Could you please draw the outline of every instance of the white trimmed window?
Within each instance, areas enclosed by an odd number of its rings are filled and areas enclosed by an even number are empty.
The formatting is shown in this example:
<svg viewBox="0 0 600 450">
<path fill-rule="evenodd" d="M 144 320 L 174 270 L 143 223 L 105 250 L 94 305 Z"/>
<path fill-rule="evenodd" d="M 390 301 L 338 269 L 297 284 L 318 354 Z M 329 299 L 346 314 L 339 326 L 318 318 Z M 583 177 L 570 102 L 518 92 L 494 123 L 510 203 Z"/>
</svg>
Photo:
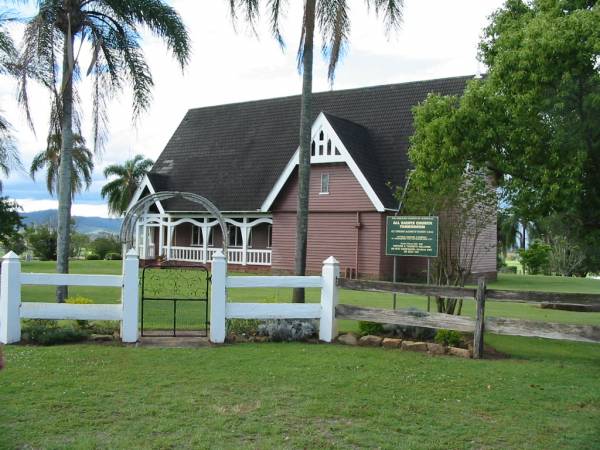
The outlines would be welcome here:
<svg viewBox="0 0 600 450">
<path fill-rule="evenodd" d="M 203 238 L 202 229 L 200 226 L 192 225 L 192 233 L 191 246 L 203 246 Z M 208 246 L 213 246 L 213 239 L 212 226 L 208 231 Z"/>
<path fill-rule="evenodd" d="M 320 194 L 329 194 L 329 187 L 330 175 L 327 173 L 322 173 L 321 176 L 321 187 Z"/>
<path fill-rule="evenodd" d="M 229 247 L 243 247 L 242 233 L 242 229 L 234 225 L 227 224 L 229 239 Z M 248 232 L 248 247 L 251 247 L 252 239 L 252 228 Z"/>
</svg>

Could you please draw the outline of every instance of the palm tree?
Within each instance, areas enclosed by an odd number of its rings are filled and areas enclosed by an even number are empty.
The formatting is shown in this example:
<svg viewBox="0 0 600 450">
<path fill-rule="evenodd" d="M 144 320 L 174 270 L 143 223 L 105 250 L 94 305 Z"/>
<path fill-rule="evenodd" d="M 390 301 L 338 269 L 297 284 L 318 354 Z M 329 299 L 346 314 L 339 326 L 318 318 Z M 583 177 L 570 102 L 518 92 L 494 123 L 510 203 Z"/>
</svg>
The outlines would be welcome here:
<svg viewBox="0 0 600 450">
<path fill-rule="evenodd" d="M 48 143 L 46 149 L 36 155 L 33 159 L 30 170 L 30 175 L 34 180 L 36 173 L 44 168 L 46 169 L 46 183 L 48 192 L 53 195 L 58 193 L 58 175 L 61 157 L 60 153 L 62 140 L 60 135 L 55 134 L 48 137 Z M 85 185 L 86 191 L 92 183 L 93 161 L 93 153 L 86 147 L 84 138 L 77 134 L 73 135 L 73 152 L 72 154 L 73 162 L 72 166 L 73 172 L 71 176 L 71 197 L 82 191 Z"/>
<path fill-rule="evenodd" d="M 310 150 L 312 110 L 312 85 L 315 24 L 319 26 L 323 39 L 322 53 L 328 57 L 328 80 L 333 84 L 336 67 L 348 44 L 351 23 L 349 15 L 350 5 L 347 0 L 305 0 L 301 30 L 301 37 L 298 49 L 298 67 L 302 75 L 301 111 L 299 140 L 300 144 L 298 176 L 299 180 L 296 237 L 295 275 L 305 275 L 306 269 L 307 236 L 308 228 L 308 202 L 310 171 Z M 399 28 L 402 20 L 403 0 L 365 0 L 368 7 L 373 9 L 377 15 L 383 15 L 387 33 Z M 231 8 L 231 16 L 235 21 L 239 11 L 253 28 L 259 17 L 259 9 L 261 4 L 260 0 L 228 0 Z M 284 42 L 280 29 L 280 19 L 288 2 L 284 0 L 267 0 L 272 34 L 283 48 Z M 293 302 L 304 303 L 304 289 L 294 289 Z"/>
<path fill-rule="evenodd" d="M 34 0 L 39 12 L 26 24 L 22 51 L 17 66 L 20 77 L 19 99 L 24 106 L 31 126 L 32 124 L 28 103 L 27 79 L 32 76 L 47 87 L 52 94 L 52 113 L 50 119 L 50 134 L 62 135 L 61 156 L 58 177 L 58 227 L 57 272 L 68 273 L 72 172 L 74 133 L 80 134 L 79 105 L 75 82 L 80 78 L 79 55 L 84 42 L 92 47 L 92 58 L 86 74 L 93 77 L 93 112 L 94 150 L 102 149 L 108 117 L 105 109 L 107 102 L 127 85 L 131 88 L 133 95 L 133 119 L 137 119 L 150 103 L 153 80 L 140 45 L 140 33 L 143 28 L 163 39 L 182 68 L 187 64 L 190 54 L 190 45 L 188 33 L 178 13 L 170 6 L 161 0 Z M 66 287 L 58 287 L 57 300 L 61 303 L 66 295 Z"/>
<path fill-rule="evenodd" d="M 4 117 L 0 115 L 0 170 L 5 176 L 9 175 L 11 169 L 21 166 L 19 157 L 11 131 L 11 125 Z M 5 28 L 6 24 L 13 19 L 4 13 L 0 13 L 0 75 L 11 73 L 12 66 L 17 54 L 13 41 Z M 0 180 L 0 191 L 2 188 L 2 183 Z"/>
<path fill-rule="evenodd" d="M 115 164 L 111 165 L 105 168 L 104 173 L 105 177 L 115 176 L 118 177 L 109 182 L 102 188 L 101 192 L 102 198 L 108 198 L 108 202 L 109 212 L 114 214 L 121 215 L 125 213 L 130 202 L 137 189 L 141 184 L 144 177 L 153 165 L 152 159 L 145 159 L 143 155 L 138 154 L 132 159 L 125 161 L 123 165 Z"/>
</svg>

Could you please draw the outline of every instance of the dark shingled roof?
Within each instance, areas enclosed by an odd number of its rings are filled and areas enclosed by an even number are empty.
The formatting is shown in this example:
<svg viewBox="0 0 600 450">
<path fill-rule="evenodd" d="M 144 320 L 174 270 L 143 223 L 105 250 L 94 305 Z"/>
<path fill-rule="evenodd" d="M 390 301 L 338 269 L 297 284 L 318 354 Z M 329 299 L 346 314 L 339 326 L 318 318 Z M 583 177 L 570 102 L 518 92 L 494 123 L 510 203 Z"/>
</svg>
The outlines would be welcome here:
<svg viewBox="0 0 600 450">
<path fill-rule="evenodd" d="M 211 200 L 221 211 L 254 211 L 259 209 L 298 146 L 300 107 L 300 96 L 289 97 L 207 107 L 189 110 L 153 167 L 149 177 L 156 191 L 170 190 L 195 192 Z M 447 95 L 461 95 L 470 76 L 449 78 L 319 93 L 313 95 L 313 120 L 323 112 L 386 208 L 396 208 L 395 203 L 386 184 L 402 185 L 409 166 L 407 152 L 412 132 L 412 108 L 432 92 Z M 170 200 L 164 207 L 171 211 L 193 211 L 199 208 L 182 200 Z"/>
</svg>

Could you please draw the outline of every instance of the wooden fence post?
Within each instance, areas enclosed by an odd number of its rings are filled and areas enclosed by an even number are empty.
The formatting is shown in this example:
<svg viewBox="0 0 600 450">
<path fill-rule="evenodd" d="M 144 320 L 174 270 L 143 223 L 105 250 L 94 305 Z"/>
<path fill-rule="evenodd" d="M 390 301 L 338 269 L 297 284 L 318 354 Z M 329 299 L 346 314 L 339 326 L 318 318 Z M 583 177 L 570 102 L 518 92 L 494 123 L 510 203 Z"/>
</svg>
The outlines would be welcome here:
<svg viewBox="0 0 600 450">
<path fill-rule="evenodd" d="M 226 290 L 227 270 L 227 264 L 225 256 L 221 250 L 217 250 L 213 255 L 211 281 L 212 279 L 211 292 L 210 317 L 210 341 L 213 343 L 222 343 L 225 341 L 226 327 L 226 319 L 225 315 L 226 311 L 227 294 Z"/>
<path fill-rule="evenodd" d="M 484 340 L 485 305 L 485 295 L 486 287 L 485 278 L 478 278 L 478 284 L 476 294 L 476 318 L 474 334 L 473 358 L 478 359 L 483 358 Z"/>
<path fill-rule="evenodd" d="M 332 256 L 323 262 L 322 275 L 321 302 L 321 313 L 319 329 L 319 340 L 326 342 L 332 342 L 335 338 L 337 334 L 337 322 L 335 316 L 335 309 L 338 303 L 339 296 L 338 292 L 337 279 L 340 273 L 339 262 Z"/>
<path fill-rule="evenodd" d="M 21 301 L 21 290 L 20 277 L 21 267 L 19 258 L 14 252 L 10 251 L 2 258 L 2 262 L 0 282 L 0 343 L 7 344 L 19 342 L 21 338 L 20 311 Z"/>
<path fill-rule="evenodd" d="M 129 343 L 133 343 L 137 342 L 139 335 L 139 319 L 138 315 L 139 305 L 139 259 L 135 249 L 130 249 L 125 256 L 123 263 L 123 283 L 121 300 L 122 304 L 121 338 L 123 342 Z"/>
</svg>

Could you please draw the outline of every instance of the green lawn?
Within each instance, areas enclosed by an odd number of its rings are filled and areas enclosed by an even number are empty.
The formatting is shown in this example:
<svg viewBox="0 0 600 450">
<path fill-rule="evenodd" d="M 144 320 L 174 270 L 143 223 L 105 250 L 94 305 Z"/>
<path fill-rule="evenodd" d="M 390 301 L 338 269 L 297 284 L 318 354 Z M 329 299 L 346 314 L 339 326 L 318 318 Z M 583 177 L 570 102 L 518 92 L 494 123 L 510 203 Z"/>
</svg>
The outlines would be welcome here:
<svg viewBox="0 0 600 450">
<path fill-rule="evenodd" d="M 510 359 L 476 361 L 380 349 L 307 344 L 243 344 L 195 349 L 164 349 L 125 347 L 118 345 L 70 345 L 51 347 L 5 346 L 6 368 L 0 374 L 0 448 L 385 448 L 600 449 L 600 345 L 493 335 L 486 334 L 486 343 L 510 355 Z M 580 292 L 600 292 L 600 281 L 503 275 L 493 287 Z M 529 305 L 488 303 L 488 314 L 583 323 L 600 324 L 600 315 L 544 310 Z M 229 293 L 235 301 L 288 301 L 290 291 L 281 289 L 233 290 Z M 391 295 L 342 291 L 341 302 L 391 308 Z M 119 273 L 119 262 L 74 262 L 73 272 Z M 108 289 L 72 290 L 104 302 L 117 302 L 118 294 Z M 26 300 L 52 300 L 52 289 L 25 287 L 23 294 Z M 425 298 L 403 295 L 400 305 L 425 307 Z M 54 270 L 50 263 L 23 263 L 24 271 Z M 310 301 L 317 301 L 317 291 L 309 291 Z M 353 322 L 343 322 L 341 328 L 354 328 Z"/>
<path fill-rule="evenodd" d="M 40 348 L 15 346 L 6 348 L 7 367 L 0 375 L 0 448 L 379 448 L 591 449 L 600 447 L 600 347 L 590 344 L 550 343 L 532 339 L 497 339 L 493 342 L 501 349 L 519 348 L 516 359 L 489 361 L 467 360 L 380 349 L 306 344 L 249 344 L 197 349 L 159 349 L 77 345 Z"/>
</svg>

